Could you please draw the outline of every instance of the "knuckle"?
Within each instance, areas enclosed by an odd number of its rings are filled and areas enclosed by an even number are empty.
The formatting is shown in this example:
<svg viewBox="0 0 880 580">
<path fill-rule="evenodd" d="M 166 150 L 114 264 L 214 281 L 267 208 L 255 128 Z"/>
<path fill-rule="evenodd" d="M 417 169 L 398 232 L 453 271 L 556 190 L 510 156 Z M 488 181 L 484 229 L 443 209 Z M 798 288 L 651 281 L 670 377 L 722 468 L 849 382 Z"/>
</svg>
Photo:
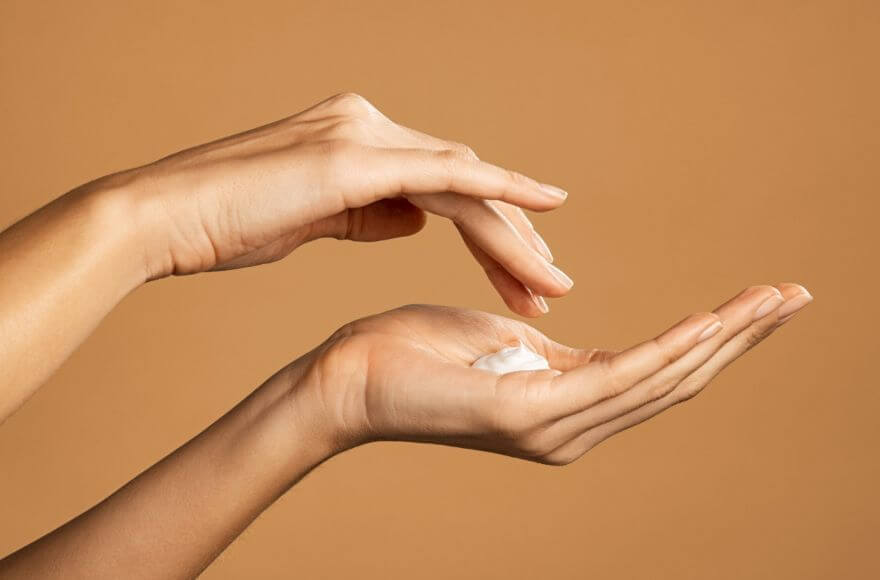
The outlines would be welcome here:
<svg viewBox="0 0 880 580">
<path fill-rule="evenodd" d="M 646 401 L 648 402 L 657 400 L 662 398 L 675 390 L 678 385 L 677 380 L 670 380 L 658 380 L 653 382 L 646 391 Z"/>
<path fill-rule="evenodd" d="M 601 362 L 602 376 L 602 382 L 603 386 L 602 390 L 603 394 L 606 398 L 615 396 L 626 390 L 629 386 L 615 369 L 610 359 Z"/>
<path fill-rule="evenodd" d="M 744 338 L 746 349 L 750 349 L 758 344 L 766 338 L 769 333 L 769 328 L 756 327 L 749 328 Z"/>
<path fill-rule="evenodd" d="M 524 175 L 516 171 L 511 170 L 507 170 L 508 178 L 510 182 L 514 185 L 518 187 L 525 186 L 528 180 Z"/>
<path fill-rule="evenodd" d="M 453 190 L 456 179 L 456 175 L 459 173 L 463 159 L 462 155 L 458 152 L 452 149 L 445 149 L 434 152 L 440 164 L 446 183 L 446 189 Z"/>
<path fill-rule="evenodd" d="M 462 160 L 462 154 L 454 149 L 441 149 L 435 153 L 440 160 L 446 165 L 448 169 L 453 170 L 459 165 Z"/>
<path fill-rule="evenodd" d="M 358 321 L 352 321 L 341 326 L 331 334 L 325 342 L 329 349 L 336 353 L 346 343 L 348 339 L 357 333 Z"/>
<path fill-rule="evenodd" d="M 343 137 L 351 138 L 352 137 L 361 138 L 367 135 L 369 131 L 369 125 L 368 121 L 361 117 L 350 115 L 343 115 L 340 120 L 335 123 L 331 126 L 331 132 L 339 135 Z"/>
<path fill-rule="evenodd" d="M 662 340 L 654 338 L 651 343 L 659 359 L 661 359 L 665 367 L 675 362 L 679 357 L 678 352 L 673 347 Z"/>
<path fill-rule="evenodd" d="M 338 110 L 345 113 L 357 115 L 373 112 L 374 108 L 368 100 L 359 94 L 352 92 L 344 92 L 332 97 L 332 103 L 333 107 Z"/>
<path fill-rule="evenodd" d="M 521 173 L 511 170 L 507 170 L 508 179 L 512 186 L 517 189 L 533 189 L 538 187 L 537 182 Z"/>
<path fill-rule="evenodd" d="M 450 149 L 456 151 L 460 154 L 468 158 L 475 159 L 479 159 L 477 155 L 474 150 L 470 147 L 462 143 L 451 141 L 449 143 Z"/>
<path fill-rule="evenodd" d="M 683 403 L 692 399 L 701 392 L 702 388 L 699 382 L 684 382 L 675 391 L 674 404 Z"/>
</svg>

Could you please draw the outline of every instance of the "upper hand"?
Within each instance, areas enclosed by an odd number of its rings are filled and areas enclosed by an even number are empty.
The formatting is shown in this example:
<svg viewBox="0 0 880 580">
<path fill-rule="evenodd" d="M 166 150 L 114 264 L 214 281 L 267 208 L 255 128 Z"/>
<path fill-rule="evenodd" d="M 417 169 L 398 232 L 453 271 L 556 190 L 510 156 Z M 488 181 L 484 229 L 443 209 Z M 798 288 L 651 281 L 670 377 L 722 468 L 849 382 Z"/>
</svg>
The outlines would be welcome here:
<svg viewBox="0 0 880 580">
<path fill-rule="evenodd" d="M 389 439 L 424 441 L 488 450 L 546 463 L 563 464 L 573 461 L 602 440 L 698 393 L 727 365 L 761 341 L 812 299 L 805 289 L 795 284 L 751 287 L 710 313 L 694 314 L 653 339 L 621 352 L 577 349 L 558 344 L 524 323 L 480 312 L 433 306 L 407 306 L 348 324 L 308 356 L 308 370 L 297 383 L 296 395 L 328 415 L 321 422 L 335 426 L 332 431 L 338 449 L 372 440 Z M 518 372 L 499 376 L 469 367 L 477 358 L 520 341 L 549 360 L 551 370 Z"/>
<path fill-rule="evenodd" d="M 282 121 L 174 154 L 149 165 L 100 180 L 95 185 L 120 184 L 136 195 L 136 229 L 144 233 L 148 278 L 246 266 L 279 260 L 303 243 L 323 236 L 370 242 L 415 233 L 424 226 L 424 210 L 453 220 L 468 246 L 510 308 L 523 315 L 536 316 L 547 309 L 542 296 L 559 297 L 568 291 L 572 282 L 551 264 L 551 254 L 520 208 L 543 211 L 559 207 L 566 193 L 517 173 L 483 162 L 466 146 L 432 137 L 392 122 L 362 97 L 343 93 Z"/>
</svg>

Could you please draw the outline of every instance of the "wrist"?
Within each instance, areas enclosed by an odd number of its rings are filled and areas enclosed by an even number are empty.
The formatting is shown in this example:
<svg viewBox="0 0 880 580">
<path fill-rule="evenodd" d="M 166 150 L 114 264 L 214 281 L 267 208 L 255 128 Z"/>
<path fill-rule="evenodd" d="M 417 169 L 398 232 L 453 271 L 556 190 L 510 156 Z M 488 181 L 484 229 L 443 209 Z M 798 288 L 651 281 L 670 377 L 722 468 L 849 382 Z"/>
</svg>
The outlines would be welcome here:
<svg viewBox="0 0 880 580">
<path fill-rule="evenodd" d="M 100 178 L 70 193 L 81 196 L 85 202 L 95 207 L 113 221 L 113 225 L 122 237 L 131 257 L 137 264 L 143 282 L 159 279 L 173 274 L 175 269 L 172 249 L 169 242 L 172 229 L 165 203 L 148 171 L 140 167 Z"/>
<path fill-rule="evenodd" d="M 293 431 L 294 438 L 309 441 L 310 446 L 321 456 L 322 460 L 368 441 L 367 432 L 361 419 L 360 405 L 357 401 L 360 397 L 343 394 L 352 392 L 347 386 L 348 380 L 339 374 L 349 375 L 353 373 L 340 373 L 339 361 L 329 363 L 327 356 L 328 345 L 326 343 L 290 364 L 268 382 L 278 381 L 276 388 L 284 392 L 277 397 L 286 410 L 288 423 Z"/>
<path fill-rule="evenodd" d="M 306 355 L 276 373 L 221 420 L 230 424 L 238 435 L 234 439 L 234 449 L 249 449 L 248 454 L 260 455 L 260 465 L 273 467 L 272 474 L 265 474 L 275 481 L 277 490 L 280 494 L 311 469 L 349 447 L 336 423 L 332 419 L 317 396 L 311 369 L 310 355 Z"/>
<path fill-rule="evenodd" d="M 112 264 L 114 276 L 125 288 L 125 292 L 129 292 L 149 279 L 146 250 L 141 229 L 137 225 L 135 217 L 137 210 L 136 201 L 129 194 L 125 186 L 117 182 L 110 176 L 75 189 L 58 200 L 62 205 L 68 207 L 77 220 L 86 225 L 86 229 L 95 233 L 92 237 L 94 247 L 102 250 L 104 264 Z"/>
</svg>

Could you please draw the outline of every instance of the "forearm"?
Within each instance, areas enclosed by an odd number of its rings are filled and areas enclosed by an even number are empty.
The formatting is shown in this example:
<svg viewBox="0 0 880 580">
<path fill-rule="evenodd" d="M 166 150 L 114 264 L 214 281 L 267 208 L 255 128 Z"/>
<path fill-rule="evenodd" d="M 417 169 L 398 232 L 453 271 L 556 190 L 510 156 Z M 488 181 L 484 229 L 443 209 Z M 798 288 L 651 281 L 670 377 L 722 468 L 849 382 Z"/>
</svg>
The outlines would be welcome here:
<svg viewBox="0 0 880 580">
<path fill-rule="evenodd" d="M 309 402 L 290 386 L 298 381 L 302 367 L 295 364 L 271 379 L 213 425 L 96 506 L 65 525 L 0 562 L 0 577 L 79 578 L 191 578 L 205 568 L 254 518 L 312 468 L 333 453 L 327 428 Z"/>
<path fill-rule="evenodd" d="M 133 213 L 126 197 L 113 188 L 101 189 L 84 187 L 63 196 L 0 233 L 0 423 L 21 405 L 58 367 L 122 298 L 145 280 L 144 257 L 139 238 L 133 230 Z"/>
</svg>

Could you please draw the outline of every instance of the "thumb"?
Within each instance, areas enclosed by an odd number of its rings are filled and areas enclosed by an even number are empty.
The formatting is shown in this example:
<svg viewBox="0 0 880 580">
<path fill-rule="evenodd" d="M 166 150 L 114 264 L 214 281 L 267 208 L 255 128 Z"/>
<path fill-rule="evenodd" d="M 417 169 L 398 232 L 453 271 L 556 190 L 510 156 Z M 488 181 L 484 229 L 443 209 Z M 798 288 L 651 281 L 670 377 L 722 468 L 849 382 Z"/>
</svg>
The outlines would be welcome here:
<svg viewBox="0 0 880 580">
<path fill-rule="evenodd" d="M 403 198 L 382 199 L 361 208 L 352 208 L 331 216 L 313 224 L 312 237 L 332 237 L 366 242 L 383 240 L 415 234 L 424 227 L 426 220 L 426 213 Z"/>
</svg>

